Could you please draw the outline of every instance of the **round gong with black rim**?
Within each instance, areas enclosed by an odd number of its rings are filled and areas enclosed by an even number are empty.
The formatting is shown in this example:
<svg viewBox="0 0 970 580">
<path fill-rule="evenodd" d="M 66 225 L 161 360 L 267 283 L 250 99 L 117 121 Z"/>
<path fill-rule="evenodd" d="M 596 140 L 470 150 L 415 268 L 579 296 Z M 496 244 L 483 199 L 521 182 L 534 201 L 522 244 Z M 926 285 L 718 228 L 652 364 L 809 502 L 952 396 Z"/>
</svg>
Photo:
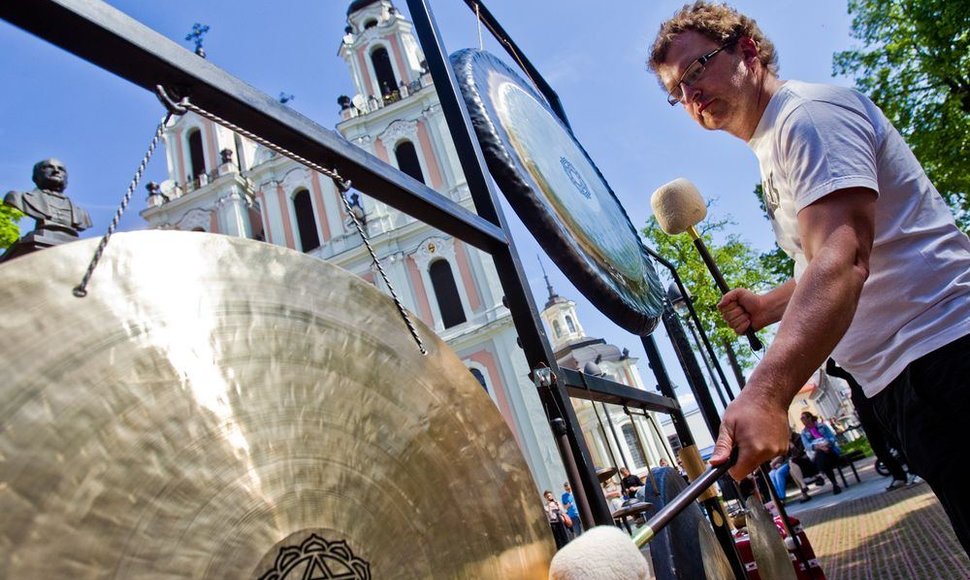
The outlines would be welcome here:
<svg viewBox="0 0 970 580">
<path fill-rule="evenodd" d="M 663 288 L 628 216 L 600 172 L 569 130 L 556 116 L 541 96 L 505 63 L 486 52 L 466 48 L 450 57 L 490 172 L 516 212 L 542 247 L 583 294 L 618 325 L 638 335 L 648 335 L 657 325 L 663 306 Z"/>
</svg>

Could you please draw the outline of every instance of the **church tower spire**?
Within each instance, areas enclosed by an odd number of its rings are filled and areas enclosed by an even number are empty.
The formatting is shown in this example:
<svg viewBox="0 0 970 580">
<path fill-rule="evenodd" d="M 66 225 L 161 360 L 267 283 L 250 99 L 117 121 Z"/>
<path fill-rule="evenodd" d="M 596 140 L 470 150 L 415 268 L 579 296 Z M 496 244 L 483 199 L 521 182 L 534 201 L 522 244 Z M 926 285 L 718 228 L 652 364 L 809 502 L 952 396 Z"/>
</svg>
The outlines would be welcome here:
<svg viewBox="0 0 970 580">
<path fill-rule="evenodd" d="M 578 319 L 575 302 L 558 295 L 551 284 L 540 258 L 540 265 L 545 279 L 549 297 L 540 316 L 552 332 L 550 338 L 551 345 L 554 351 L 558 351 L 567 344 L 585 338 L 586 334 Z"/>
</svg>

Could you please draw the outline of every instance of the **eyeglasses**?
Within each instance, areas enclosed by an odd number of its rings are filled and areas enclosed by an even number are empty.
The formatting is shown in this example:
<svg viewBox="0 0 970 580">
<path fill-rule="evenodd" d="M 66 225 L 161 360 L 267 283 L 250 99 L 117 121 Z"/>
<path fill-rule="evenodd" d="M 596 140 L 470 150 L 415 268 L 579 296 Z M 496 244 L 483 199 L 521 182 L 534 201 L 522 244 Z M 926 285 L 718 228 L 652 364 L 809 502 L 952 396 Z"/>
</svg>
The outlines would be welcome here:
<svg viewBox="0 0 970 580">
<path fill-rule="evenodd" d="M 706 65 L 712 58 L 725 49 L 735 44 L 738 39 L 733 39 L 700 57 L 691 63 L 678 82 L 670 91 L 667 98 L 668 103 L 672 106 L 674 106 L 681 102 L 684 97 L 682 86 L 691 86 L 698 81 L 706 70 Z"/>
</svg>

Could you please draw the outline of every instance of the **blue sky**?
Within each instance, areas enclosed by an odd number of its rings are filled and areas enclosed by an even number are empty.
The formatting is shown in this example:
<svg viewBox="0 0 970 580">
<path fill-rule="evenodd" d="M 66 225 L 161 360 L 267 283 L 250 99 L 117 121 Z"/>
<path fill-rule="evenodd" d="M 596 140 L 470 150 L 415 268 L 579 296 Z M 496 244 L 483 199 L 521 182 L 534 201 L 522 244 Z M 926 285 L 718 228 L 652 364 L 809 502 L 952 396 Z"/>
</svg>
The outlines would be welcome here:
<svg viewBox="0 0 970 580">
<path fill-rule="evenodd" d="M 650 215 L 649 195 L 658 186 L 680 176 L 692 180 L 706 197 L 714 199 L 713 216 L 730 216 L 737 224 L 734 229 L 758 251 L 770 249 L 773 238 L 751 192 L 759 178 L 756 161 L 745 144 L 728 135 L 700 130 L 681 109 L 670 107 L 643 62 L 658 25 L 684 3 L 679 1 L 604 0 L 596 3 L 573 0 L 487 0 L 487 5 L 560 96 L 575 133 L 607 179 L 639 230 Z M 30 168 L 38 160 L 53 155 L 66 163 L 71 177 L 67 193 L 90 211 L 95 225 L 84 236 L 103 234 L 164 110 L 151 94 L 0 21 L 0 67 L 4 88 L 0 95 L 0 190 L 31 189 Z M 182 40 L 196 21 L 211 26 L 205 42 L 209 60 L 270 95 L 294 94 L 291 106 L 330 129 L 338 120 L 337 96 L 353 93 L 347 66 L 337 55 L 349 0 L 285 0 L 281 2 L 210 0 L 114 0 L 109 3 L 190 49 L 192 44 Z M 780 52 L 781 78 L 852 85 L 848 79 L 832 79 L 832 53 L 852 47 L 845 1 L 745 0 L 733 4 L 756 19 Z M 581 298 L 548 259 L 543 259 L 557 292 L 577 301 L 586 332 L 630 349 L 648 371 L 639 340 L 619 329 Z M 429 0 L 449 51 L 480 44 L 475 17 L 462 0 Z M 540 307 L 547 295 L 536 256 L 542 252 L 507 209 L 521 258 Z M 144 207 L 145 190 L 140 186 L 122 223 L 123 231 L 145 227 L 137 212 Z M 160 150 L 150 165 L 146 181 L 166 178 L 164 155 Z M 505 56 L 485 30 L 485 49 Z M 405 0 L 396 1 L 397 7 L 407 14 Z M 33 225 L 25 219 L 22 232 Z"/>
</svg>

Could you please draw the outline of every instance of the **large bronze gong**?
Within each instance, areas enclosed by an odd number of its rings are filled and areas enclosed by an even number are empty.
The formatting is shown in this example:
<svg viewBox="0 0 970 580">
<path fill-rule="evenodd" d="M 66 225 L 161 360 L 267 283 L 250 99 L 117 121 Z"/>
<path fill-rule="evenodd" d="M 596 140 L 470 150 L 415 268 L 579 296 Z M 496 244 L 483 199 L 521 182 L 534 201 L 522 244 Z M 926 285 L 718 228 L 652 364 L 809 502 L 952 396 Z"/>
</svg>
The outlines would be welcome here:
<svg viewBox="0 0 970 580">
<path fill-rule="evenodd" d="M 664 289 L 629 218 L 602 174 L 569 129 L 559 120 L 542 97 L 512 69 L 496 57 L 484 51 L 465 48 L 449 57 L 490 172 L 517 214 L 549 256 L 577 288 L 599 309 L 621 327 L 637 335 L 647 335 L 655 329 L 662 313 Z"/>
<path fill-rule="evenodd" d="M 505 422 L 461 361 L 423 324 L 417 328 L 430 353 L 423 357 L 389 299 L 361 279 L 316 259 L 263 243 L 201 233 L 139 232 L 114 237 L 82 300 L 71 295 L 95 247 L 95 239 L 37 252 L 0 266 L 0 511 L 0 578 L 545 578 L 553 548 L 534 482 Z"/>
</svg>

